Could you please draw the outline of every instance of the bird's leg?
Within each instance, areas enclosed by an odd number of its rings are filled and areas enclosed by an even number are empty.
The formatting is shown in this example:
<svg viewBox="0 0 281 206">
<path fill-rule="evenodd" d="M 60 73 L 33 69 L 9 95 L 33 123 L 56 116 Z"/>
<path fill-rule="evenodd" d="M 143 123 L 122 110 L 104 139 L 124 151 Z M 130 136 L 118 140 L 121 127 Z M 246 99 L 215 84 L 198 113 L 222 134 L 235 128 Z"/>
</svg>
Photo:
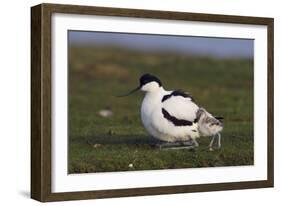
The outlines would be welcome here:
<svg viewBox="0 0 281 206">
<path fill-rule="evenodd" d="M 218 138 L 218 149 L 221 148 L 221 134 L 219 133 L 217 134 Z"/>
<path fill-rule="evenodd" d="M 170 142 L 166 142 L 159 144 L 159 148 L 162 149 L 166 150 L 170 150 L 187 149 L 193 149 L 194 147 L 194 142 L 190 140 L 188 141 L 182 141 Z"/>
<path fill-rule="evenodd" d="M 197 139 L 192 139 L 193 145 L 196 147 L 200 146 L 199 145 L 197 141 L 195 140 Z"/>
<path fill-rule="evenodd" d="M 216 135 L 214 135 L 211 140 L 210 144 L 209 145 L 209 150 L 212 151 L 213 151 L 213 148 L 212 148 L 214 140 L 215 140 Z"/>
<path fill-rule="evenodd" d="M 220 149 L 221 147 L 221 135 L 222 134 L 218 133 L 217 134 L 213 136 L 211 141 L 209 145 L 209 150 L 212 151 L 213 151 L 213 147 L 212 147 L 216 136 L 217 136 L 217 140 L 218 138 L 217 143 L 217 149 Z"/>
<path fill-rule="evenodd" d="M 158 148 L 162 149 L 167 148 L 180 146 L 182 144 L 179 142 L 163 142 L 157 145 L 160 147 Z"/>
</svg>

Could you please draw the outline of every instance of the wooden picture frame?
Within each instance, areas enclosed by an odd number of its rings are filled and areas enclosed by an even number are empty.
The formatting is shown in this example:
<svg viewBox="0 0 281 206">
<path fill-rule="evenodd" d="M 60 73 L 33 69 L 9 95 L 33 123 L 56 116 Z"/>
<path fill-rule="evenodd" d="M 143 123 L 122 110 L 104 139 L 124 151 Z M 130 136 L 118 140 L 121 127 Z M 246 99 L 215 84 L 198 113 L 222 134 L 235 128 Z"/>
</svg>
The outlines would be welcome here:
<svg viewBox="0 0 281 206">
<path fill-rule="evenodd" d="M 273 102 L 274 95 L 273 84 L 273 48 L 274 22 L 272 18 L 251 17 L 222 15 L 191 13 L 127 9 L 84 6 L 49 4 L 41 4 L 31 8 L 31 197 L 42 202 L 102 198 L 131 196 L 148 195 L 213 191 L 243 189 L 273 187 L 274 179 L 274 153 L 273 130 L 274 121 L 273 112 L 274 107 Z M 51 140 L 51 123 L 52 119 L 51 110 L 51 86 L 51 49 L 52 45 L 51 32 L 52 27 L 51 22 L 51 17 L 54 13 L 58 13 L 84 15 L 90 15 L 155 19 L 160 19 L 177 20 L 199 22 L 215 22 L 239 24 L 262 25 L 267 26 L 267 78 L 268 94 L 267 101 L 268 105 L 267 156 L 267 179 L 259 181 L 228 182 L 226 183 L 183 185 L 177 186 L 175 185 L 156 187 L 118 189 L 53 193 L 51 187 L 52 183 Z"/>
</svg>

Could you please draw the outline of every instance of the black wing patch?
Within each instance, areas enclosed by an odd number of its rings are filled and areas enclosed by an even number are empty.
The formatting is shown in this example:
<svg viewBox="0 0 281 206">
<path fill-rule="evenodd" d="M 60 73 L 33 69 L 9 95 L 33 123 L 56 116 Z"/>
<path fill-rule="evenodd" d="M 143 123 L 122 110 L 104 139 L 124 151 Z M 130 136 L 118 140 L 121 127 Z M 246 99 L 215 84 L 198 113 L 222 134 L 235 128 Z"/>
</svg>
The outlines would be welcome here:
<svg viewBox="0 0 281 206">
<path fill-rule="evenodd" d="M 190 126 L 194 123 L 193 122 L 186 120 L 177 119 L 177 118 L 171 115 L 163 108 L 162 109 L 162 113 L 164 117 L 165 118 L 169 121 L 173 123 L 176 126 Z"/>
<path fill-rule="evenodd" d="M 179 90 L 176 90 L 171 93 L 167 95 L 164 95 L 161 101 L 162 102 L 163 102 L 172 97 L 173 96 L 181 96 L 185 98 L 190 98 L 192 102 L 193 101 L 194 103 L 194 101 L 193 97 L 189 94 L 183 91 Z"/>
</svg>

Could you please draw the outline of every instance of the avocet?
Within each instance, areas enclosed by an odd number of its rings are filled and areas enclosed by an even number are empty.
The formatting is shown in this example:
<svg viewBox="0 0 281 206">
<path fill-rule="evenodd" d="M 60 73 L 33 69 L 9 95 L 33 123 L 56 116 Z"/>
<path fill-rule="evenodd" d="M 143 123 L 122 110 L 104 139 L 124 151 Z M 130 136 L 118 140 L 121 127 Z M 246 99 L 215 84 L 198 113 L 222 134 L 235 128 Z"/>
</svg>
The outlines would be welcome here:
<svg viewBox="0 0 281 206">
<path fill-rule="evenodd" d="M 146 93 L 141 106 L 141 116 L 142 122 L 147 132 L 155 138 L 162 141 L 161 146 L 165 147 L 168 146 L 176 146 L 179 148 L 194 147 L 198 146 L 196 139 L 203 136 L 213 136 L 209 146 L 210 150 L 213 150 L 213 144 L 216 136 L 218 139 L 218 147 L 221 147 L 221 137 L 220 133 L 223 129 L 223 125 L 221 121 L 222 117 L 215 117 L 209 113 L 203 108 L 198 106 L 190 94 L 180 90 L 170 91 L 165 90 L 160 79 L 153 75 L 149 74 L 145 74 L 140 77 L 139 82 L 140 82 L 139 86 L 123 96 L 127 96 L 139 90 L 140 90 Z"/>
</svg>

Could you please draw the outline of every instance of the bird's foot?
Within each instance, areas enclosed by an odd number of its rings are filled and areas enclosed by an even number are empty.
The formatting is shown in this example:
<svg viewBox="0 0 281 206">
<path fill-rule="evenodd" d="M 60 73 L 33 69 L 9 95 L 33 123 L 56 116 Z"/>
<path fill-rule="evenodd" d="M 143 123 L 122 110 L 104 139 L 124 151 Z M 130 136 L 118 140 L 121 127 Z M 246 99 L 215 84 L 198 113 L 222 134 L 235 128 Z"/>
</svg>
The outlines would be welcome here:
<svg viewBox="0 0 281 206">
<path fill-rule="evenodd" d="M 218 145 L 217 146 L 213 146 L 209 147 L 211 146 L 207 147 L 209 148 L 209 152 L 210 151 L 218 150 L 222 147 Z"/>
<path fill-rule="evenodd" d="M 211 147 L 209 147 L 209 151 L 213 151 L 215 150 Z"/>
</svg>

